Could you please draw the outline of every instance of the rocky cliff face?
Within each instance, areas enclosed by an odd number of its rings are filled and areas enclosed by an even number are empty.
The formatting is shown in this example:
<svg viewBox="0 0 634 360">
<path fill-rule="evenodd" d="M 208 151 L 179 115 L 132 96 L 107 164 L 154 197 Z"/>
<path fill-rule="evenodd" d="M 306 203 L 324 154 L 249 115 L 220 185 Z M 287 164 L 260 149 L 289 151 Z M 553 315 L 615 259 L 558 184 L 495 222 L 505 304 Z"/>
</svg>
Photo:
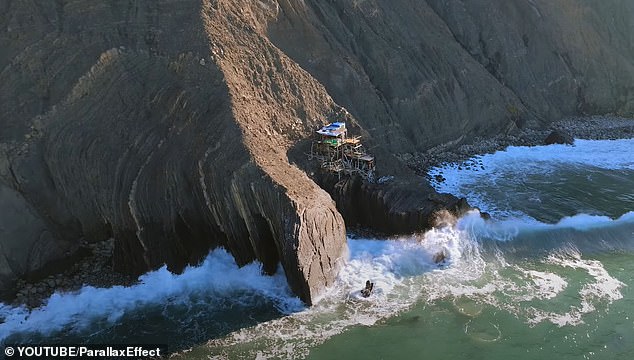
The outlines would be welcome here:
<svg viewBox="0 0 634 360">
<path fill-rule="evenodd" d="M 0 252 L 0 288 L 7 293 L 15 279 L 74 253 L 82 239 L 88 241 L 115 237 L 115 268 L 135 275 L 166 263 L 175 271 L 200 260 L 212 247 L 226 246 L 241 265 L 258 258 L 269 273 L 281 262 L 293 290 L 308 303 L 321 288 L 333 282 L 340 257 L 345 253 L 345 227 L 340 211 L 354 224 L 378 224 L 387 232 L 418 230 L 429 226 L 428 215 L 446 207 L 460 213 L 466 206 L 451 196 L 439 196 L 396 161 L 392 154 L 418 151 L 443 143 L 461 143 L 473 136 L 510 131 L 519 126 L 536 126 L 565 114 L 615 112 L 631 114 L 634 109 L 634 15 L 634 5 L 624 0 L 606 4 L 579 0 L 552 1 L 421 1 L 167 0 L 111 1 L 98 4 L 82 0 L 49 2 L 0 0 Z M 344 119 L 372 145 L 381 174 L 407 179 L 390 185 L 372 186 L 352 182 L 327 187 L 339 205 L 306 174 L 314 171 L 301 154 L 306 140 L 325 120 Z M 375 222 L 377 215 L 353 209 L 373 209 L 386 216 Z"/>
<path fill-rule="evenodd" d="M 438 217 L 442 214 L 448 215 L 455 219 L 472 209 L 464 198 L 459 199 L 452 195 L 436 193 L 430 185 L 421 178 L 400 176 L 384 183 L 368 183 L 357 177 L 340 180 L 332 174 L 327 174 L 319 177 L 318 181 L 331 195 L 337 203 L 337 207 L 344 217 L 347 225 L 356 230 L 364 231 L 371 230 L 373 234 L 388 236 L 415 233 L 440 225 Z"/>
<path fill-rule="evenodd" d="M 634 41 L 634 5 L 631 1 L 535 0 L 437 0 L 415 1 L 409 0 L 303 1 L 281 0 L 279 17 L 267 28 L 272 41 L 324 84 L 335 100 L 355 115 L 372 136 L 394 152 L 418 151 L 450 141 L 463 142 L 474 136 L 484 136 L 513 130 L 517 126 L 538 126 L 571 114 L 616 112 L 631 115 L 634 111 Z"/>
<path fill-rule="evenodd" d="M 345 251 L 345 225 L 331 198 L 286 158 L 286 151 L 299 137 L 305 137 L 327 116 L 338 109 L 320 85 L 252 29 L 264 20 L 244 18 L 238 5 L 179 1 L 118 2 L 93 7 L 83 2 L 59 2 L 60 8 L 39 8 L 36 1 L 4 4 L 8 16 L 3 43 L 23 42 L 2 60 L 2 112 L 3 128 L 2 209 L 16 209 L 12 216 L 31 223 L 32 232 L 21 231 L 25 226 L 1 224 L 4 259 L 1 276 L 6 290 L 11 280 L 29 271 L 22 258 L 43 254 L 32 267 L 39 267 L 72 251 L 81 237 L 91 241 L 115 237 L 115 268 L 130 273 L 141 273 L 165 263 L 176 272 L 202 258 L 212 247 L 226 246 L 241 265 L 259 259 L 266 272 L 274 272 L 281 261 L 293 290 L 307 302 L 336 276 L 337 261 Z M 14 243 L 23 243 L 16 252 Z"/>
</svg>

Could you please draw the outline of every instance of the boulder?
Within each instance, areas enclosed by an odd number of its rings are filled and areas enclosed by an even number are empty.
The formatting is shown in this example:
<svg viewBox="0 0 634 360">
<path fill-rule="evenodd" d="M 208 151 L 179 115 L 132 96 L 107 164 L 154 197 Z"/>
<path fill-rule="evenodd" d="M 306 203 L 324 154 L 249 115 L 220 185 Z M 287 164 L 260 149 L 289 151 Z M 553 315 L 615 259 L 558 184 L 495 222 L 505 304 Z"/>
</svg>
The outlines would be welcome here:
<svg viewBox="0 0 634 360">
<path fill-rule="evenodd" d="M 574 143 L 574 138 L 570 135 L 560 130 L 554 130 L 544 139 L 544 144 L 549 145 L 554 144 L 558 144 L 573 145 Z"/>
</svg>

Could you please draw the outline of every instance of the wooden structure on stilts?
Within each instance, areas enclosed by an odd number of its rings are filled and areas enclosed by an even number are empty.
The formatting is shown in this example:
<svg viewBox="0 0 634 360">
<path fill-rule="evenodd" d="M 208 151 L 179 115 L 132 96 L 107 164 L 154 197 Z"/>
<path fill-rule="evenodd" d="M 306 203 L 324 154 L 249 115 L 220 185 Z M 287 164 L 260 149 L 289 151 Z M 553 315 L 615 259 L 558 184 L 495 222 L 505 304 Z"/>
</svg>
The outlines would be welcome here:
<svg viewBox="0 0 634 360">
<path fill-rule="evenodd" d="M 323 127 L 316 132 L 317 138 L 313 141 L 309 157 L 310 160 L 315 159 L 319 161 L 322 169 L 339 174 L 338 175 L 340 179 L 342 175 L 352 176 L 353 175 L 360 175 L 365 181 L 374 182 L 375 161 L 374 157 L 365 151 L 359 137 L 348 138 L 345 123 L 341 122 L 334 122 Z"/>
</svg>

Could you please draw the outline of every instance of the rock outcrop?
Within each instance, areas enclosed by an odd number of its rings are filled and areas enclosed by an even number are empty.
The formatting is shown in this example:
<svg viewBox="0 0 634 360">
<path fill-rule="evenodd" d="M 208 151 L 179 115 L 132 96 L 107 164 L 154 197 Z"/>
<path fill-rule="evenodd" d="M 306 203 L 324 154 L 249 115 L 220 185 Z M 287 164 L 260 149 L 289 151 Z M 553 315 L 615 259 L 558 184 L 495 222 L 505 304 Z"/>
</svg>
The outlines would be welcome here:
<svg viewBox="0 0 634 360">
<path fill-rule="evenodd" d="M 464 198 L 460 199 L 448 194 L 438 194 L 423 178 L 399 176 L 397 180 L 393 180 L 382 183 L 368 183 L 357 177 L 340 180 L 335 176 L 326 175 L 321 177 L 318 181 L 320 185 L 329 191 L 345 219 L 347 225 L 357 229 L 383 235 L 400 235 L 416 233 L 423 231 L 437 225 L 435 221 L 436 215 L 443 211 L 447 211 L 453 216 L 457 218 L 472 209 Z"/>
<path fill-rule="evenodd" d="M 346 252 L 344 214 L 351 224 L 373 224 L 386 233 L 417 230 L 430 226 L 429 214 L 448 208 L 459 214 L 467 205 L 450 195 L 438 195 L 401 165 L 392 154 L 416 152 L 439 144 L 458 145 L 472 137 L 513 131 L 516 127 L 539 126 L 566 114 L 616 112 L 628 115 L 634 111 L 634 82 L 633 3 L 624 0 L 607 3 L 576 0 L 476 1 L 428 1 L 158 0 L 92 2 L 80 0 L 45 1 L 0 1 L 0 291 L 7 293 L 15 279 L 66 258 L 78 248 L 79 242 L 115 238 L 113 265 L 122 272 L 138 274 L 166 263 L 174 272 L 200 260 L 212 247 L 225 246 L 241 265 L 257 259 L 270 274 L 282 263 L 292 289 L 307 303 L 335 277 L 340 257 Z M 363 135 L 377 157 L 379 176 L 395 176 L 398 180 L 378 186 L 346 181 L 327 194 L 306 174 L 314 171 L 298 149 L 324 121 L 343 119 Z"/>
<path fill-rule="evenodd" d="M 50 224 L 24 198 L 19 192 L 5 185 L 0 182 L 0 251 L 2 255 L 0 259 L 0 289 L 4 290 L 7 295 L 12 293 L 12 280 L 21 275 L 44 269 L 53 260 L 62 259 L 71 255 L 77 250 L 77 242 L 56 237 L 50 228 Z"/>
<path fill-rule="evenodd" d="M 547 145 L 556 144 L 560 144 L 573 145 L 574 143 L 574 138 L 570 135 L 563 132 L 559 130 L 553 130 L 544 140 L 544 144 Z"/>
</svg>

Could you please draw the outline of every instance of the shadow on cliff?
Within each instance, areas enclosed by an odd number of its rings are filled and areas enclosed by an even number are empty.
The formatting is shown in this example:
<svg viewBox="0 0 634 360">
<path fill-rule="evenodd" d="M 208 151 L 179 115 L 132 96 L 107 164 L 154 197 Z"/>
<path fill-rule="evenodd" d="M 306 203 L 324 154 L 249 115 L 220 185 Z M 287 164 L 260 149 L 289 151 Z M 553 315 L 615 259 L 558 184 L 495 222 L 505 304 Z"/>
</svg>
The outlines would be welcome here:
<svg viewBox="0 0 634 360">
<path fill-rule="evenodd" d="M 448 210 L 452 215 L 459 217 L 472 209 L 465 199 L 448 194 L 437 193 L 425 178 L 416 175 L 374 140 L 353 121 L 352 129 L 365 135 L 363 142 L 368 145 L 375 157 L 377 169 L 373 181 L 367 181 L 357 175 L 353 176 L 339 175 L 321 168 L 317 160 L 307 160 L 311 149 L 312 139 L 306 139 L 298 142 L 288 153 L 289 159 L 306 172 L 319 186 L 330 194 L 345 220 L 348 232 L 361 233 L 377 237 L 414 234 L 428 230 L 435 226 L 435 217 L 440 211 Z"/>
</svg>

